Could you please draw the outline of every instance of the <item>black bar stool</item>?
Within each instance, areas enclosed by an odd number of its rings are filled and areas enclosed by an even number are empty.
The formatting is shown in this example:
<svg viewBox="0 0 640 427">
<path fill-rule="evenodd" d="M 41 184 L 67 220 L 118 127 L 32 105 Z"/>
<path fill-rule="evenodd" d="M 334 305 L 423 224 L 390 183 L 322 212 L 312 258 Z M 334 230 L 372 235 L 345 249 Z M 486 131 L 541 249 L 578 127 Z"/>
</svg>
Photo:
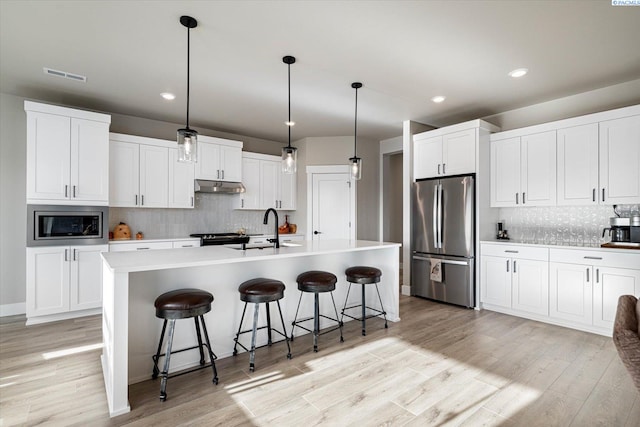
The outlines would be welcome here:
<svg viewBox="0 0 640 427">
<path fill-rule="evenodd" d="M 284 296 L 285 285 L 281 281 L 265 278 L 257 278 L 243 282 L 239 287 L 240 299 L 245 302 L 242 316 L 235 339 L 233 355 L 237 355 L 237 345 L 241 346 L 244 350 L 250 352 L 250 370 L 252 373 L 255 369 L 256 334 L 258 330 L 267 328 L 268 340 L 267 346 L 272 346 L 272 331 L 276 332 L 284 337 L 287 345 L 288 351 L 287 358 L 291 359 L 291 351 L 285 325 L 284 320 L 279 302 Z M 279 331 L 271 326 L 271 320 L 269 303 L 275 301 L 279 310 L 283 331 Z M 244 318 L 248 303 L 255 303 L 253 325 L 252 329 L 241 331 Z M 260 303 L 266 303 L 266 308 L 267 326 L 257 327 Z M 252 332 L 251 345 L 250 349 L 246 347 L 238 341 L 240 334 Z"/>
<path fill-rule="evenodd" d="M 382 273 L 379 269 L 373 267 L 363 266 L 349 267 L 345 272 L 346 279 L 349 283 L 349 286 L 343 310 L 341 320 L 346 316 L 352 319 L 362 321 L 362 335 L 366 336 L 366 319 L 383 316 L 385 320 L 385 328 L 388 328 L 386 315 L 380 295 L 378 287 Z M 366 284 L 375 284 L 376 289 L 380 303 L 381 310 L 366 306 L 365 291 Z M 346 307 L 352 283 L 353 284 L 362 284 L 362 303 Z M 361 317 L 355 317 L 345 313 L 345 310 L 351 309 L 361 307 Z M 366 315 L 366 309 L 375 312 L 375 314 Z"/>
<path fill-rule="evenodd" d="M 215 361 L 217 357 L 212 350 L 203 315 L 211 310 L 211 304 L 214 299 L 213 295 L 208 292 L 197 289 L 179 289 L 162 294 L 155 299 L 156 317 L 164 319 L 162 331 L 156 355 L 152 357 L 154 364 L 152 378 L 156 379 L 159 374 L 162 378 L 161 383 L 160 400 L 164 401 L 167 397 L 166 388 L 168 378 L 181 375 L 211 366 L 213 370 L 213 383 L 218 385 L 218 379 Z M 198 345 L 187 348 L 172 351 L 173 339 L 176 319 L 194 318 Z M 169 376 L 169 367 L 171 354 L 198 348 L 200 355 L 200 366 Z M 168 322 L 169 324 L 166 353 L 161 353 L 164 337 Z M 165 357 L 163 372 L 159 372 L 158 363 L 159 357 Z M 205 365 L 204 347 L 206 346 L 210 361 L 210 365 Z M 200 323 L 201 323 L 206 343 L 202 342 Z"/>
<path fill-rule="evenodd" d="M 342 333 L 342 328 L 343 324 L 338 318 L 338 313 L 332 291 L 335 290 L 335 285 L 337 281 L 337 277 L 332 273 L 321 271 L 309 271 L 299 274 L 297 279 L 298 288 L 301 292 L 292 327 L 291 341 L 294 341 L 294 330 L 296 326 L 309 332 L 313 333 L 314 352 L 318 352 L 318 336 L 330 332 L 340 329 L 340 342 L 344 341 Z M 298 313 L 302 297 L 305 292 L 314 293 L 314 316 L 298 320 Z M 319 313 L 319 293 L 324 293 L 329 292 L 332 300 L 336 316 L 336 318 L 332 318 Z M 320 317 L 322 317 L 337 322 L 338 326 L 324 331 L 320 334 Z M 314 329 L 310 330 L 300 325 L 300 323 L 314 319 Z"/>
</svg>

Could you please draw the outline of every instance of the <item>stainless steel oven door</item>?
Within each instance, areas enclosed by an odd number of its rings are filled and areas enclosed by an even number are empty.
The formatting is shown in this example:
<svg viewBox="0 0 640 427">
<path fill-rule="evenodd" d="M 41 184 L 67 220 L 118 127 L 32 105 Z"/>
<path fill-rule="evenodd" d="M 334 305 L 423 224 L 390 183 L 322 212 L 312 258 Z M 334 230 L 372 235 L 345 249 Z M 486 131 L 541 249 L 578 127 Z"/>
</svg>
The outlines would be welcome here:
<svg viewBox="0 0 640 427">
<path fill-rule="evenodd" d="M 76 206 L 54 205 L 27 205 L 27 212 L 28 216 L 27 223 L 27 247 L 41 246 L 84 245 L 106 244 L 108 240 L 108 206 Z"/>
</svg>

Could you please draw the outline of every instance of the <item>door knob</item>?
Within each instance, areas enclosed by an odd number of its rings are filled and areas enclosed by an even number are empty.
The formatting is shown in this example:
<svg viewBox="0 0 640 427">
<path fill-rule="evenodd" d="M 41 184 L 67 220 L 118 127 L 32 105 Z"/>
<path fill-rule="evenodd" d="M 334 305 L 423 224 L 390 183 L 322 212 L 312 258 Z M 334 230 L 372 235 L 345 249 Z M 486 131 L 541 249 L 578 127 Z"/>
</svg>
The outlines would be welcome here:
<svg viewBox="0 0 640 427">
<path fill-rule="evenodd" d="M 322 232 L 316 231 L 314 231 L 314 233 L 315 235 L 320 234 L 322 234 Z"/>
</svg>

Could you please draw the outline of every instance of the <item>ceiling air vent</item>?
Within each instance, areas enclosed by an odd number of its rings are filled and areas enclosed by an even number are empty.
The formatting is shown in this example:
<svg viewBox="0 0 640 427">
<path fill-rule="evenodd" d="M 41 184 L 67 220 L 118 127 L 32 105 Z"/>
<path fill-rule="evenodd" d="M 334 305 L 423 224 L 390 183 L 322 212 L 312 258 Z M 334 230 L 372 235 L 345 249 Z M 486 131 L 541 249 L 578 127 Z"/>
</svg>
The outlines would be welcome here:
<svg viewBox="0 0 640 427">
<path fill-rule="evenodd" d="M 64 78 L 76 81 L 85 82 L 86 84 L 87 78 L 88 77 L 80 75 L 66 72 L 52 69 L 45 67 L 43 69 L 45 74 Z"/>
</svg>

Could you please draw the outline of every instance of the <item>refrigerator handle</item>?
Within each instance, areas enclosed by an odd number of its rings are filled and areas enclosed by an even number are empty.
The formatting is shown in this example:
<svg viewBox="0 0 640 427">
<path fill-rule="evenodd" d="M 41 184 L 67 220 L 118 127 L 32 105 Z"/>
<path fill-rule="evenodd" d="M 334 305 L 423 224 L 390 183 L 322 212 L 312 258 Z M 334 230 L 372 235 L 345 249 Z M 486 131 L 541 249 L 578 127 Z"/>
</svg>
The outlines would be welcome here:
<svg viewBox="0 0 640 427">
<path fill-rule="evenodd" d="M 432 222 L 433 228 L 434 248 L 439 248 L 438 243 L 439 239 L 438 234 L 438 216 L 437 218 L 438 212 L 438 185 L 436 184 L 434 188 L 433 201 L 433 218 Z"/>
<path fill-rule="evenodd" d="M 443 224 L 443 188 L 442 184 L 438 184 L 438 237 L 439 241 L 438 244 L 438 248 L 442 248 L 443 232 L 442 226 Z"/>
</svg>

